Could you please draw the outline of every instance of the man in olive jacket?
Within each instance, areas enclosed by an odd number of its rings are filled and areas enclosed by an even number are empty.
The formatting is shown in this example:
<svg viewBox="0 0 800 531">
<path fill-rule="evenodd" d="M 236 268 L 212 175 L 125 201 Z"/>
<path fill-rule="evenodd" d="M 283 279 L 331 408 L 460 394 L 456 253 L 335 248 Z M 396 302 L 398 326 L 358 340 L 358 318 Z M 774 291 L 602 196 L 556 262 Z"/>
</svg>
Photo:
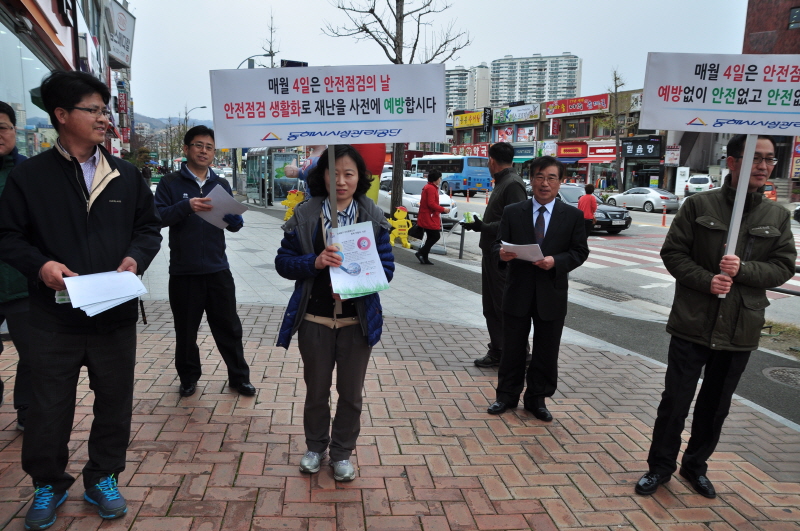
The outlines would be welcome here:
<svg viewBox="0 0 800 531">
<path fill-rule="evenodd" d="M 703 368 L 703 381 L 695 406 L 690 438 L 682 459 L 680 473 L 698 493 L 708 498 L 716 497 L 715 489 L 707 476 L 707 460 L 715 449 L 736 388 L 752 350 L 757 348 L 767 305 L 766 289 L 781 285 L 794 275 L 796 254 L 788 210 L 763 196 L 761 192 L 776 163 L 774 141 L 769 136 L 758 136 L 754 160 L 743 160 L 745 134 L 731 138 L 727 148 L 729 173 L 722 187 L 687 198 L 672 223 L 661 252 L 664 265 L 676 279 L 675 296 L 667 327 L 671 336 L 664 392 L 657 413 L 648 460 L 649 470 L 636 484 L 635 491 L 643 496 L 654 493 L 659 485 L 668 482 L 675 470 L 684 424 Z M 723 254 L 740 172 L 746 163 L 753 165 L 735 254 Z"/>
<path fill-rule="evenodd" d="M 502 305 L 506 274 L 505 270 L 500 268 L 496 253 L 493 248 L 499 230 L 501 217 L 506 206 L 527 200 L 524 182 L 513 169 L 514 148 L 509 142 L 498 142 L 489 147 L 489 169 L 493 176 L 495 183 L 482 219 L 464 225 L 465 228 L 481 233 L 479 245 L 482 252 L 481 270 L 482 274 L 482 300 L 483 314 L 486 320 L 490 341 L 486 355 L 473 361 L 477 367 L 499 366 L 503 350 L 503 316 Z"/>
</svg>

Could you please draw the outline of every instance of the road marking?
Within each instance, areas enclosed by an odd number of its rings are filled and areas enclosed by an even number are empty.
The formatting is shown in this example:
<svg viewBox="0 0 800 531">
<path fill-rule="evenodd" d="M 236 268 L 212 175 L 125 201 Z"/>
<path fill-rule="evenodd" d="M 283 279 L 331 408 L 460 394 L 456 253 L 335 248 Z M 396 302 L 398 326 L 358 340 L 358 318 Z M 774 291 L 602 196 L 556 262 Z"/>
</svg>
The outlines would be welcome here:
<svg viewBox="0 0 800 531">
<path fill-rule="evenodd" d="M 628 261 L 611 257 L 604 256 L 600 256 L 596 258 L 590 254 L 589 258 L 586 260 L 589 261 L 604 263 L 625 266 L 640 265 L 644 265 L 641 263 Z"/>
<path fill-rule="evenodd" d="M 585 261 L 582 265 L 582 267 L 592 268 L 594 269 L 601 268 L 605 268 L 609 266 Z"/>
<path fill-rule="evenodd" d="M 673 285 L 673 283 L 652 283 L 654 284 L 643 285 L 645 286 L 640 286 L 640 288 L 645 289 L 668 287 Z"/>
<path fill-rule="evenodd" d="M 670 284 L 674 283 L 674 278 L 668 274 L 664 274 L 644 269 L 632 269 L 628 271 L 658 279 L 664 281 L 669 281 Z"/>
<path fill-rule="evenodd" d="M 640 263 L 651 263 L 655 260 L 648 256 L 643 256 L 639 254 L 629 253 L 616 250 L 617 249 L 612 250 L 601 248 L 592 248 L 590 252 L 603 255 L 603 253 L 610 254 L 616 256 L 624 256 L 638 259 L 644 261 Z M 657 262 L 661 263 L 660 256 Z"/>
</svg>

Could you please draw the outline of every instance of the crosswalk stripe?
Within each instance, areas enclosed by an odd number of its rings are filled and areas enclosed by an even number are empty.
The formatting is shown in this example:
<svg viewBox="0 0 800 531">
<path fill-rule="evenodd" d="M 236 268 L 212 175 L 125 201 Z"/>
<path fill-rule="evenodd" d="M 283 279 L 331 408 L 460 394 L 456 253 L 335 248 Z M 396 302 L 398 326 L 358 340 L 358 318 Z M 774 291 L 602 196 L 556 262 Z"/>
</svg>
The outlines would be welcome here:
<svg viewBox="0 0 800 531">
<path fill-rule="evenodd" d="M 638 274 L 655 278 L 666 281 L 674 282 L 675 279 L 670 275 L 647 270 L 648 269 L 632 269 L 627 271 L 633 272 Z"/>
<path fill-rule="evenodd" d="M 641 263 L 633 262 L 616 258 L 604 256 L 598 257 L 593 257 L 591 253 L 587 261 L 591 261 L 597 263 L 612 264 L 622 266 L 643 265 Z"/>
<path fill-rule="evenodd" d="M 591 252 L 596 255 L 610 254 L 614 256 L 622 256 L 634 258 L 642 261 L 642 263 L 653 263 L 654 261 L 661 262 L 660 257 L 656 260 L 655 257 L 643 256 L 640 254 L 636 254 L 619 251 L 615 250 L 602 249 L 591 249 Z"/>
</svg>

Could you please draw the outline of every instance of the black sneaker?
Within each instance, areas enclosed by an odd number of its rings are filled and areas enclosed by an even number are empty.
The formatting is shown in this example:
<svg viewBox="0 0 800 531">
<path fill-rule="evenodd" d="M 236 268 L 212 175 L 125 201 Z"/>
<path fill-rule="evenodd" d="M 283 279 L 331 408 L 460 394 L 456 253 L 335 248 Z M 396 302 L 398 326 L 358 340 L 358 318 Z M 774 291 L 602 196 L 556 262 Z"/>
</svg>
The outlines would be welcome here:
<svg viewBox="0 0 800 531">
<path fill-rule="evenodd" d="M 126 514 L 127 510 L 126 501 L 117 488 L 117 483 L 113 474 L 106 477 L 95 485 L 85 491 L 84 499 L 88 502 L 98 506 L 98 514 L 105 519 L 111 519 L 118 518 Z"/>
<path fill-rule="evenodd" d="M 500 361 L 499 357 L 492 356 L 491 354 L 487 353 L 484 357 L 474 360 L 474 365 L 478 367 L 482 367 L 484 368 L 498 366 L 500 365 Z"/>
<path fill-rule="evenodd" d="M 45 485 L 36 487 L 31 507 L 28 512 L 25 519 L 25 529 L 30 530 L 43 530 L 48 528 L 54 524 L 57 517 L 56 510 L 66 499 L 68 495 L 67 491 L 60 493 L 54 492 L 53 487 L 49 485 Z"/>
</svg>

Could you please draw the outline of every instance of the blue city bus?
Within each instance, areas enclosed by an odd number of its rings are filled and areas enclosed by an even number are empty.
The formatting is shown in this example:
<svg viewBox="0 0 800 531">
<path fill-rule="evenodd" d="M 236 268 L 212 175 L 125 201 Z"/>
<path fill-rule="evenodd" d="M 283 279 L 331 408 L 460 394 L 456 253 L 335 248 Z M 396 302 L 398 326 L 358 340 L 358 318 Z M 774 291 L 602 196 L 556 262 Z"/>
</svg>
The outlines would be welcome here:
<svg viewBox="0 0 800 531">
<path fill-rule="evenodd" d="M 441 188 L 446 194 L 459 193 L 472 197 L 479 191 L 492 191 L 492 177 L 488 167 L 488 157 L 452 155 L 428 155 L 412 159 L 411 166 L 412 175 L 417 174 L 421 176 L 427 175 L 431 170 L 436 169 L 442 173 L 442 181 Z"/>
</svg>

